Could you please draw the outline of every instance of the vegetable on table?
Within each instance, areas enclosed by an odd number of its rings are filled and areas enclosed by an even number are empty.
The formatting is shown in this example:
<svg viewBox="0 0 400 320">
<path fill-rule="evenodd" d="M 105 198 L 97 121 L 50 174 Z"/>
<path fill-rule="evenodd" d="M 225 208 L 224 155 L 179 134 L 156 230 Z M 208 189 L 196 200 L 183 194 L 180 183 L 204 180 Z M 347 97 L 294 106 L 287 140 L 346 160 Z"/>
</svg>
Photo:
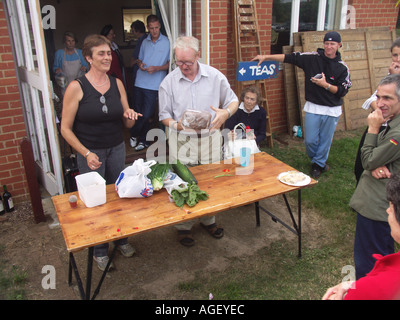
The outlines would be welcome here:
<svg viewBox="0 0 400 320">
<path fill-rule="evenodd" d="M 169 163 L 161 164 L 162 163 L 157 163 L 151 167 L 151 171 L 147 176 L 151 181 L 152 182 L 153 190 L 157 191 L 163 188 L 164 182 L 164 180 L 171 166 Z"/>
<path fill-rule="evenodd" d="M 171 164 L 174 171 L 181 179 L 190 184 L 192 183 L 197 184 L 197 180 L 196 179 L 187 166 L 183 164 L 177 159 L 175 164 Z"/>
<path fill-rule="evenodd" d="M 171 196 L 174 201 L 176 205 L 182 208 L 185 203 L 190 207 L 192 207 L 197 204 L 200 200 L 207 200 L 209 196 L 206 192 L 201 190 L 198 186 L 198 185 L 193 182 L 188 184 L 187 188 L 177 189 L 172 190 L 171 192 Z"/>
</svg>

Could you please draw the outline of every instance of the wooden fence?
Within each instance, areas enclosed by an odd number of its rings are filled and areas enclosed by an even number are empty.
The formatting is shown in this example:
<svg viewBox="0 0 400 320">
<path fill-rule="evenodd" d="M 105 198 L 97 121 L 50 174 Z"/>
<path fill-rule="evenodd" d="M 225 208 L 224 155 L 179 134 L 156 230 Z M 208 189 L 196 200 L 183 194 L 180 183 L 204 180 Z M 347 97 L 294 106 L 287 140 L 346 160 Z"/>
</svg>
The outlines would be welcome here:
<svg viewBox="0 0 400 320">
<path fill-rule="evenodd" d="M 391 62 L 391 55 L 390 48 L 396 37 L 395 31 L 389 31 L 388 28 L 375 28 L 373 29 L 355 29 L 337 30 L 341 34 L 343 47 L 340 50 L 343 61 L 349 66 L 352 86 L 348 93 L 344 98 L 343 109 L 343 113 L 337 126 L 337 130 L 349 130 L 358 128 L 366 125 L 366 118 L 369 112 L 362 109 L 361 107 L 363 103 L 376 89 L 377 85 L 382 78 L 388 74 L 388 69 Z M 289 134 L 292 130 L 293 125 L 300 125 L 303 127 L 304 112 L 302 110 L 305 102 L 304 91 L 304 73 L 302 69 L 289 64 L 284 64 L 284 75 L 287 117 Z M 326 31 L 313 31 L 311 32 L 300 32 L 294 34 L 294 45 L 283 47 L 283 53 L 299 52 L 312 52 L 317 50 L 317 48 L 323 48 L 323 39 Z"/>
</svg>

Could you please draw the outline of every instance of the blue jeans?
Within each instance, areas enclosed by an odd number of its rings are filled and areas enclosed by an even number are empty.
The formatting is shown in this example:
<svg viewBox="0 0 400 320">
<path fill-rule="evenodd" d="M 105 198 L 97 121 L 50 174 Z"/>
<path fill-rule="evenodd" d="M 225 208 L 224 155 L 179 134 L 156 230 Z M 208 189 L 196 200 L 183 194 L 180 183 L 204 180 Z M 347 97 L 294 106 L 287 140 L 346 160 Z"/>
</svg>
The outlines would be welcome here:
<svg viewBox="0 0 400 320">
<path fill-rule="evenodd" d="M 91 149 L 91 152 L 95 153 L 99 157 L 99 161 L 103 163 L 96 171 L 106 180 L 106 184 L 114 184 L 116 181 L 121 171 L 123 171 L 125 166 L 125 143 L 123 142 L 115 147 L 104 149 Z M 86 173 L 94 171 L 88 167 L 87 161 L 83 156 L 78 153 L 77 156 L 77 161 L 80 174 Z M 94 256 L 99 257 L 106 256 L 108 251 L 109 246 L 108 242 L 94 247 Z M 128 239 L 124 238 L 113 242 L 117 245 L 120 245 L 128 243 Z"/>
<path fill-rule="evenodd" d="M 304 126 L 305 134 L 305 145 L 307 154 L 310 159 L 312 163 L 316 163 L 318 165 L 322 168 L 324 168 L 329 155 L 329 153 L 334 134 L 339 118 L 330 116 L 314 114 L 306 112 L 305 115 L 305 122 Z"/>
<path fill-rule="evenodd" d="M 150 120 L 155 114 L 158 102 L 158 91 L 154 90 L 150 90 L 137 87 L 135 87 L 134 94 L 135 92 L 134 103 L 134 110 L 144 115 L 138 119 L 135 124 L 130 130 L 131 137 L 138 137 L 138 142 L 147 143 L 146 138 L 147 133 L 150 129 Z"/>
<path fill-rule="evenodd" d="M 364 276 L 372 270 L 375 264 L 376 260 L 372 255 L 375 254 L 380 254 L 383 256 L 394 253 L 394 241 L 391 235 L 390 225 L 387 222 L 371 220 L 357 213 L 357 219 L 355 236 L 354 247 L 354 260 L 356 272 L 356 280 Z"/>
</svg>

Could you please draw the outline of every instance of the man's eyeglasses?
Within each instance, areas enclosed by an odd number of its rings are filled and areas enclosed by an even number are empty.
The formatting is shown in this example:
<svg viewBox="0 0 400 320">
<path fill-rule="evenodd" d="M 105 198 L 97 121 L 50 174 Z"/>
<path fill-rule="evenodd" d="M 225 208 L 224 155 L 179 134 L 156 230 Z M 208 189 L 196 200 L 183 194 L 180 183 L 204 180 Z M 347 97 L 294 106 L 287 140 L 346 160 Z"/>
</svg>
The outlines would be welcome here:
<svg viewBox="0 0 400 320">
<path fill-rule="evenodd" d="M 100 101 L 103 105 L 102 108 L 102 112 L 106 114 L 108 113 L 108 108 L 106 104 L 106 100 L 104 96 L 103 95 L 100 97 Z"/>
<path fill-rule="evenodd" d="M 187 62 L 181 61 L 177 61 L 174 63 L 178 66 L 182 66 L 184 64 L 189 67 L 194 65 L 194 62 Z"/>
</svg>

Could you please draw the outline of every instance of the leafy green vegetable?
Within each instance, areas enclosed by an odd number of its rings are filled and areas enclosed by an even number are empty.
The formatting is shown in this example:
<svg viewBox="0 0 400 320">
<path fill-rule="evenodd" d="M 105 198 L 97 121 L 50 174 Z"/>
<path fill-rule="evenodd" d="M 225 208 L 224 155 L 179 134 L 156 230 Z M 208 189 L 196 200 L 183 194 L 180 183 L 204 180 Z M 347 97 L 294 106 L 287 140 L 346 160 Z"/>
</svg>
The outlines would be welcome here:
<svg viewBox="0 0 400 320">
<path fill-rule="evenodd" d="M 169 163 L 162 164 L 158 163 L 157 163 L 151 167 L 151 172 L 147 175 L 150 180 L 151 180 L 153 186 L 153 190 L 156 191 L 160 190 L 163 186 L 164 184 L 164 180 L 170 168 L 171 167 Z"/>
<path fill-rule="evenodd" d="M 177 206 L 182 207 L 185 203 L 190 207 L 192 207 L 198 203 L 198 201 L 203 200 L 207 200 L 209 196 L 206 192 L 201 190 L 198 186 L 198 185 L 193 182 L 190 184 L 188 184 L 187 188 L 179 189 L 175 189 L 171 191 L 171 196 Z"/>
</svg>

